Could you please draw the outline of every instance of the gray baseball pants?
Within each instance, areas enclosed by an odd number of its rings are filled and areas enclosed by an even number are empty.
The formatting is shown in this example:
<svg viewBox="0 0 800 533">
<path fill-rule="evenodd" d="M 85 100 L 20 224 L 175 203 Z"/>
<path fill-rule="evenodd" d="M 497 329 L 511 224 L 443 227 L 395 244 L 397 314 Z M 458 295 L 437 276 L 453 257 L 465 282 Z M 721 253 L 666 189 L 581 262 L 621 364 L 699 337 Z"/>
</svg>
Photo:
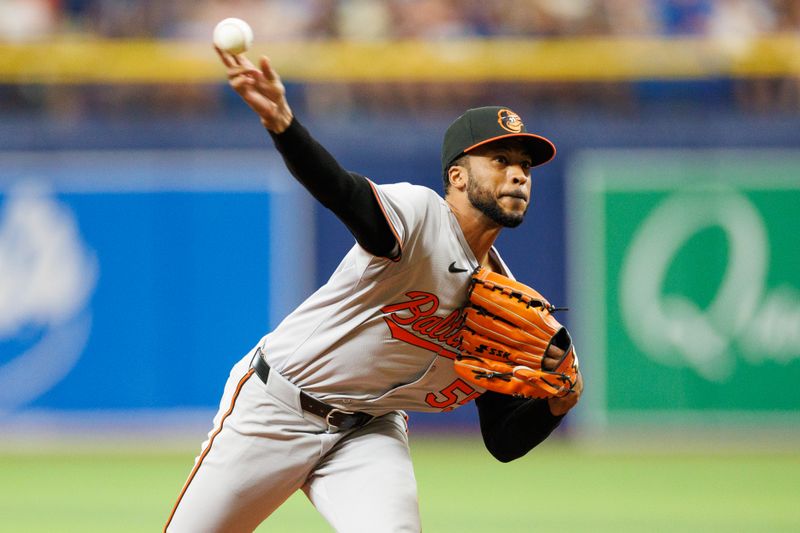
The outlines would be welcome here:
<svg viewBox="0 0 800 533">
<path fill-rule="evenodd" d="M 170 532 L 251 532 L 299 488 L 337 532 L 420 532 L 416 482 L 409 452 L 405 418 L 401 412 L 393 412 L 373 420 L 363 427 L 347 431 L 330 433 L 324 420 L 301 409 L 298 389 L 273 370 L 266 384 L 250 369 L 254 350 L 234 366 L 228 379 L 214 424 L 164 529 Z"/>
</svg>

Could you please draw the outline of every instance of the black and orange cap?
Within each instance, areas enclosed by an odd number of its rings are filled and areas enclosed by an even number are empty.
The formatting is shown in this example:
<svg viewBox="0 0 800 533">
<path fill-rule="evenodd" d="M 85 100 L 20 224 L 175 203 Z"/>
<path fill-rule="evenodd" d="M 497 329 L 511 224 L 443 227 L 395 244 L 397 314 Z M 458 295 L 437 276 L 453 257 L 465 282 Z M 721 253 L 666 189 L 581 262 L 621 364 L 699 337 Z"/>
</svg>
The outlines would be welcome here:
<svg viewBox="0 0 800 533">
<path fill-rule="evenodd" d="M 451 164 L 462 155 L 480 146 L 499 140 L 509 138 L 520 138 L 525 141 L 533 159 L 533 166 L 541 165 L 552 160 L 556 153 L 556 149 L 553 143 L 545 137 L 527 132 L 524 124 L 519 115 L 507 107 L 494 106 L 469 109 L 448 127 L 444 137 L 442 148 L 442 169 L 444 174 Z"/>
</svg>

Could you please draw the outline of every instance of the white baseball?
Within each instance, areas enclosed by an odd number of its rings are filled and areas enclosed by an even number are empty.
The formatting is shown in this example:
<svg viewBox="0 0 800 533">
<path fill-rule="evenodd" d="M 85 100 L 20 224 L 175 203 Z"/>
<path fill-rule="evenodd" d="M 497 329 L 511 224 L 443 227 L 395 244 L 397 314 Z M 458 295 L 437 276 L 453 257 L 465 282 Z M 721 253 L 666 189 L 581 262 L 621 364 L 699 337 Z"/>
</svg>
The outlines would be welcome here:
<svg viewBox="0 0 800 533">
<path fill-rule="evenodd" d="M 237 18 L 226 18 L 217 24 L 213 32 L 213 41 L 216 46 L 222 50 L 234 54 L 239 54 L 244 52 L 252 45 L 254 37 L 252 29 L 244 20 Z"/>
</svg>

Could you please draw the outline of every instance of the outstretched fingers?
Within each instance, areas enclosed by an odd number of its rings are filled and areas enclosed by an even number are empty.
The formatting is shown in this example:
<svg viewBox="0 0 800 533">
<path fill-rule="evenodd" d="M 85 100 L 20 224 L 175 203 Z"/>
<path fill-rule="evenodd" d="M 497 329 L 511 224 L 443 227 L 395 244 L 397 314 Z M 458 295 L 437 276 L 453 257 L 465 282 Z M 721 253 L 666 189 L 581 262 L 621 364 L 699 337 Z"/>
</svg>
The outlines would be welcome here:
<svg viewBox="0 0 800 533">
<path fill-rule="evenodd" d="M 250 69 L 257 70 L 254 64 L 243 54 L 232 54 L 221 49 L 215 45 L 214 48 L 216 52 L 225 66 L 230 69 L 240 67 Z"/>
<path fill-rule="evenodd" d="M 266 79 L 271 82 L 276 82 L 280 79 L 276 71 L 272 68 L 270 60 L 267 56 L 261 56 L 260 63 L 261 71 Z"/>
<path fill-rule="evenodd" d="M 237 54 L 233 56 L 236 61 L 238 65 L 250 69 L 257 70 L 257 67 L 243 54 Z"/>
<path fill-rule="evenodd" d="M 263 77 L 261 71 L 257 70 L 259 69 L 244 67 L 246 66 L 236 66 L 229 69 L 227 74 L 229 80 L 242 76 L 248 77 L 255 80 Z"/>
<path fill-rule="evenodd" d="M 291 123 L 293 116 L 292 112 L 285 99 L 285 89 L 278 74 L 272 67 L 268 58 L 264 56 L 260 58 L 258 68 L 243 54 L 232 54 L 214 46 L 216 52 L 227 69 L 227 75 L 230 85 L 260 117 L 263 125 L 268 129 L 277 133 L 284 131 Z"/>
<path fill-rule="evenodd" d="M 214 48 L 216 52 L 220 58 L 223 64 L 228 68 L 234 68 L 236 65 L 234 58 L 231 54 L 225 52 L 215 45 Z"/>
<path fill-rule="evenodd" d="M 231 78 L 229 82 L 230 86 L 239 93 L 243 90 L 255 86 L 255 80 L 247 76 L 242 75 Z"/>
</svg>

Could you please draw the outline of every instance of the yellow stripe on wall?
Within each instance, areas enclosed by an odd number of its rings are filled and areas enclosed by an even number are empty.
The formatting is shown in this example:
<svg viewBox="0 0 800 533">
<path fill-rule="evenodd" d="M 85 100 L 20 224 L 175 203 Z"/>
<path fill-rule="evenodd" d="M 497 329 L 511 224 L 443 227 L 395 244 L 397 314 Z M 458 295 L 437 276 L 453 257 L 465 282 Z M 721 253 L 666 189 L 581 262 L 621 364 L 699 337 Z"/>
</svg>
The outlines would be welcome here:
<svg viewBox="0 0 800 533">
<path fill-rule="evenodd" d="M 713 77 L 733 77 L 800 76 L 800 36 L 780 35 L 751 40 L 716 40 L 692 38 L 667 39 L 645 38 L 596 38 L 529 40 L 504 40 L 353 42 L 340 41 L 257 43 L 248 55 L 252 58 L 268 53 L 284 79 L 292 81 L 620 81 L 643 79 L 699 79 Z M 65 40 L 20 44 L 0 43 L 0 83 L 210 83 L 224 81 L 224 71 L 210 44 L 193 42 L 117 40 Z"/>
</svg>

